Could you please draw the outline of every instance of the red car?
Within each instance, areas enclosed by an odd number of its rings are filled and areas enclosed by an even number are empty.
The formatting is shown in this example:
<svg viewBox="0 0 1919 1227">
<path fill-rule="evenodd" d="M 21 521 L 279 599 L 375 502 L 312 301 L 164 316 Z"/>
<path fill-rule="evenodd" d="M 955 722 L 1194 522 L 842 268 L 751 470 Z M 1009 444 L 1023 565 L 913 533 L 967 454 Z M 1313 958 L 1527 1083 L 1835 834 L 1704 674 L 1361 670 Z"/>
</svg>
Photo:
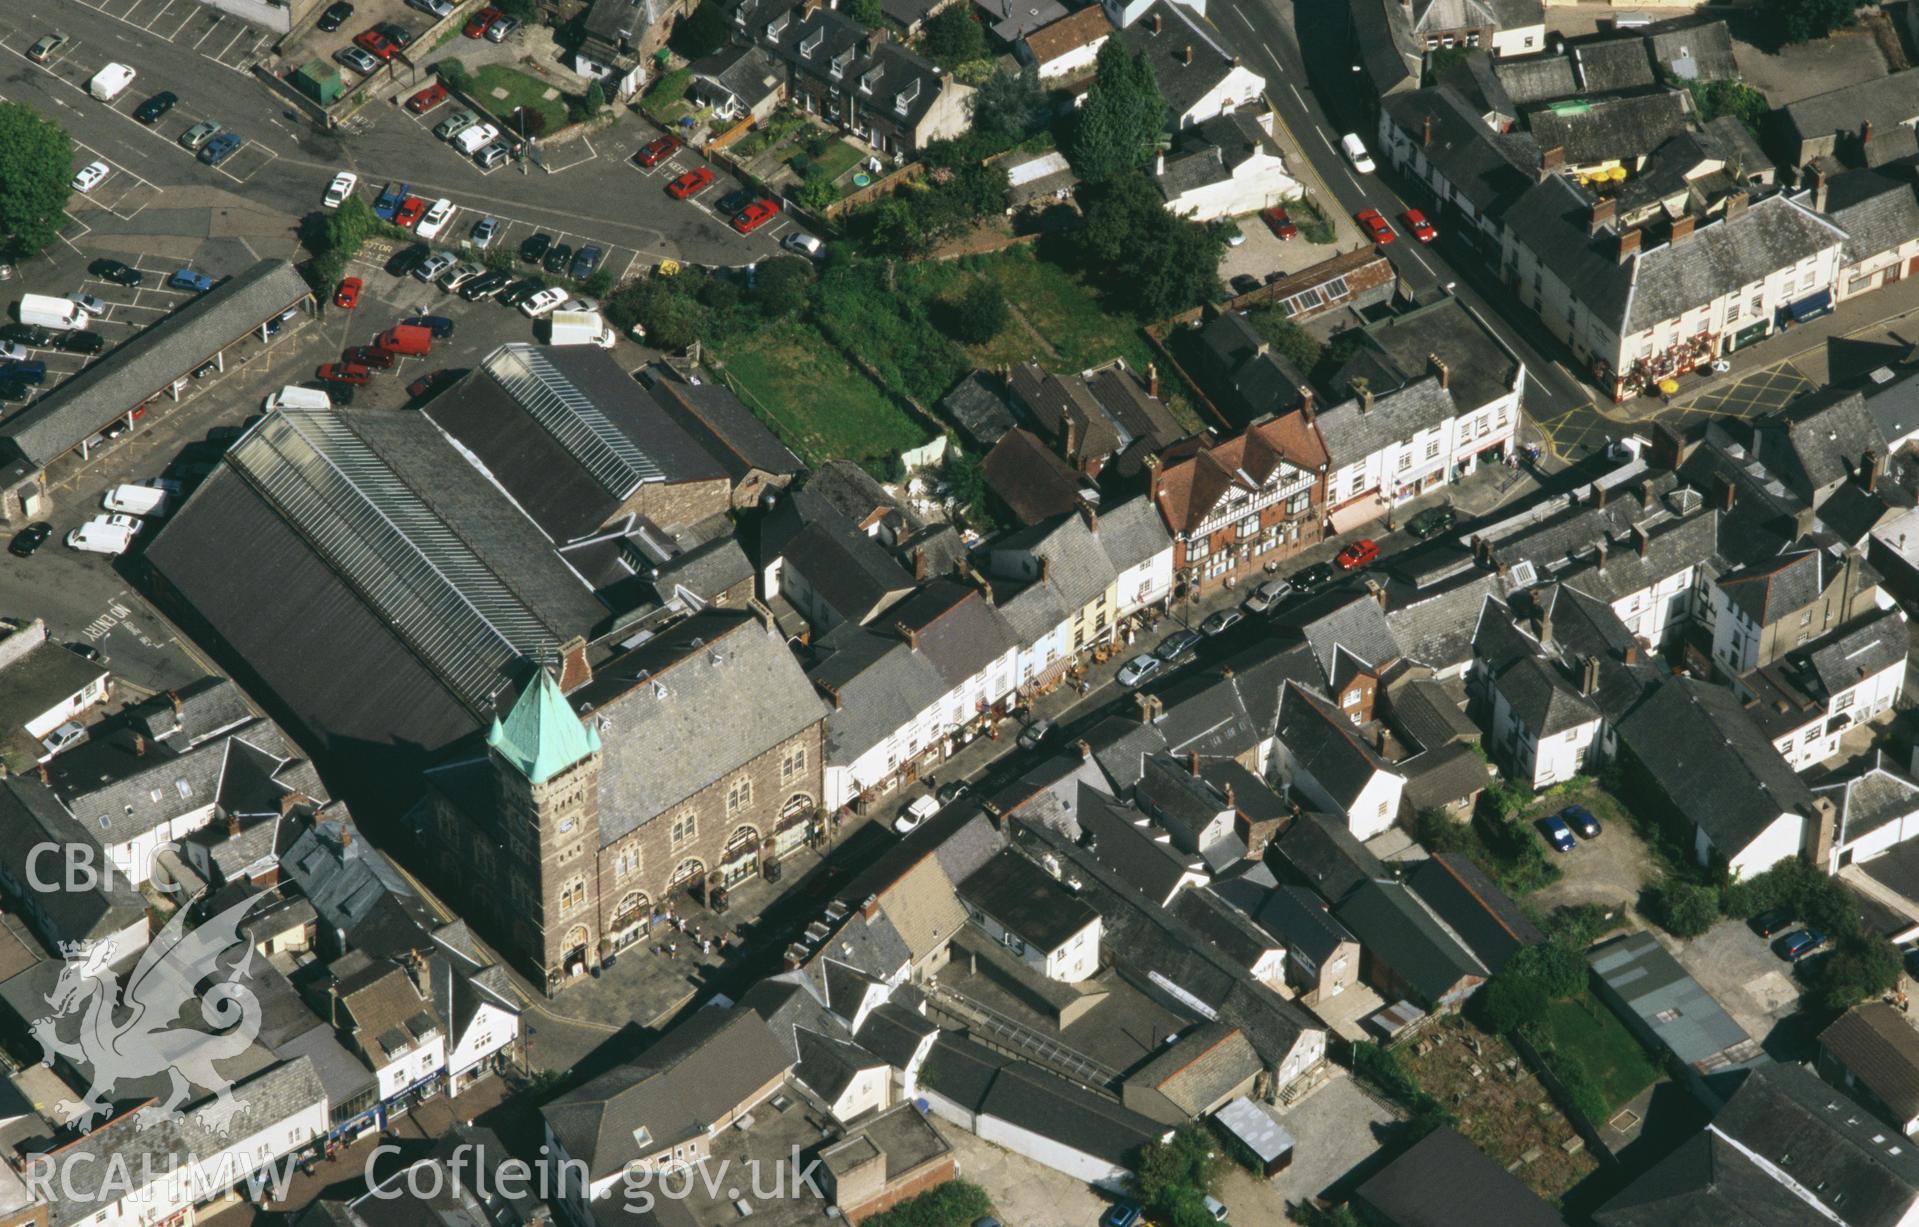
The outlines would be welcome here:
<svg viewBox="0 0 1919 1227">
<path fill-rule="evenodd" d="M 356 277 L 348 277 L 343 280 L 337 289 L 333 301 L 336 306 L 347 309 L 351 309 L 357 306 L 358 298 L 363 288 L 363 279 Z"/>
<path fill-rule="evenodd" d="M 769 198 L 762 198 L 753 202 L 731 220 L 731 224 L 736 231 L 742 234 L 749 234 L 768 222 L 780 212 L 780 206 L 778 202 Z"/>
<path fill-rule="evenodd" d="M 394 41 L 377 29 L 369 29 L 354 37 L 353 43 L 383 61 L 391 60 L 400 48 Z"/>
<path fill-rule="evenodd" d="M 418 399 L 438 391 L 459 377 L 453 370 L 442 369 L 420 377 L 408 385 L 407 393 L 410 398 Z"/>
<path fill-rule="evenodd" d="M 1365 566 L 1377 559 L 1379 555 L 1379 546 L 1371 539 L 1361 539 L 1350 544 L 1339 553 L 1336 559 L 1337 564 L 1344 570 L 1355 570 Z"/>
<path fill-rule="evenodd" d="M 414 94 L 406 103 L 407 109 L 416 114 L 424 114 L 445 102 L 449 95 L 447 88 L 441 84 L 435 83 Z"/>
<path fill-rule="evenodd" d="M 426 212 L 427 204 L 421 197 L 409 196 L 396 211 L 393 218 L 394 224 L 404 228 L 410 228 L 416 224 Z"/>
<path fill-rule="evenodd" d="M 481 39 L 494 20 L 503 15 L 502 11 L 493 7 L 484 7 L 473 14 L 463 28 L 464 35 L 471 39 Z"/>
<path fill-rule="evenodd" d="M 1356 214 L 1356 219 L 1367 233 L 1370 240 L 1379 245 L 1388 245 L 1393 242 L 1396 236 L 1390 225 L 1378 210 L 1369 208 Z"/>
<path fill-rule="evenodd" d="M 674 136 L 664 135 L 641 148 L 634 156 L 635 164 L 644 168 L 653 168 L 675 152 L 681 147 L 681 142 Z"/>
<path fill-rule="evenodd" d="M 686 199 L 700 191 L 714 182 L 715 176 L 710 167 L 701 166 L 680 176 L 667 185 L 667 193 L 676 199 Z"/>
<path fill-rule="evenodd" d="M 341 361 L 342 365 L 357 365 L 379 370 L 391 369 L 395 363 L 396 357 L 392 352 L 376 346 L 358 346 L 346 349 L 342 354 Z"/>
<path fill-rule="evenodd" d="M 1262 211 L 1262 217 L 1268 227 L 1277 238 L 1283 241 L 1295 238 L 1298 233 L 1297 226 L 1292 222 L 1288 213 L 1282 206 L 1272 206 Z"/>
<path fill-rule="evenodd" d="M 1421 243 L 1430 243 L 1437 238 L 1437 230 L 1419 209 L 1409 209 L 1402 214 L 1402 221 L 1410 233 Z"/>
<path fill-rule="evenodd" d="M 316 377 L 323 381 L 360 385 L 370 383 L 371 373 L 365 366 L 346 363 L 329 363 L 319 367 L 316 372 Z"/>
</svg>

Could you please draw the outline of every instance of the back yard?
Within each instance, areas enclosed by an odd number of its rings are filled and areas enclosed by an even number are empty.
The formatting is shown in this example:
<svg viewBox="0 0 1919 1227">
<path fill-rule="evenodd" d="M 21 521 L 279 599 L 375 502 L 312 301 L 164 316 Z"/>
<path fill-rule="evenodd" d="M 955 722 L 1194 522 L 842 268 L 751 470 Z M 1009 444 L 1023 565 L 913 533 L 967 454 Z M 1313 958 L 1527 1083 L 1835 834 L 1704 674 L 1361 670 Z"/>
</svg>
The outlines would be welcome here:
<svg viewBox="0 0 1919 1227">
<path fill-rule="evenodd" d="M 504 64 L 484 64 L 472 71 L 468 91 L 498 116 L 507 116 L 521 106 L 539 115 L 545 123 L 544 132 L 556 132 L 568 123 L 566 96 L 557 86 Z"/>
<path fill-rule="evenodd" d="M 721 365 L 735 391 L 806 464 L 816 467 L 826 459 L 843 458 L 859 461 L 889 458 L 925 442 L 925 432 L 882 390 L 853 367 L 812 325 L 802 320 L 788 319 L 731 338 L 717 349 Z"/>
<path fill-rule="evenodd" d="M 1538 1027 L 1537 1046 L 1562 1076 L 1573 1070 L 1605 1100 L 1606 1113 L 1591 1123 L 1597 1125 L 1662 1076 L 1652 1058 L 1615 1015 L 1586 990 L 1573 997 L 1551 1003 Z"/>
</svg>

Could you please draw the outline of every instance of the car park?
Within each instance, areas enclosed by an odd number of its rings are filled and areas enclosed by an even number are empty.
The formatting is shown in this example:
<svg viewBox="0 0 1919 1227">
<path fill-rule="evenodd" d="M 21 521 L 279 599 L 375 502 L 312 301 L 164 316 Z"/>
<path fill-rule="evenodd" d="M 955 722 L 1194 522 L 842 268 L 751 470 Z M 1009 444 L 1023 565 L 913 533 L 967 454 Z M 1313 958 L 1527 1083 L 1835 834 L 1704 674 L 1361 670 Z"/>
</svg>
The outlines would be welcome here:
<svg viewBox="0 0 1919 1227">
<path fill-rule="evenodd" d="M 394 224 L 403 228 L 412 228 L 424 215 L 427 209 L 427 202 L 420 197 L 408 196 L 396 211 L 392 220 Z"/>
<path fill-rule="evenodd" d="M 90 316 L 104 316 L 108 314 L 110 304 L 97 296 L 83 292 L 75 292 L 67 295 L 67 301 L 73 303 Z"/>
<path fill-rule="evenodd" d="M 31 45 L 28 51 L 28 58 L 37 63 L 47 63 L 58 49 L 70 41 L 69 36 L 63 32 L 56 31 L 42 36 Z"/>
<path fill-rule="evenodd" d="M 1164 662 L 1152 654 L 1144 654 L 1135 657 L 1125 663 L 1116 674 L 1116 683 L 1122 687 L 1133 688 L 1142 685 L 1156 676 L 1164 667 Z"/>
<path fill-rule="evenodd" d="M 360 294 L 364 287 L 363 279 L 356 277 L 347 277 L 339 285 L 333 299 L 334 305 L 346 309 L 356 308 Z"/>
<path fill-rule="evenodd" d="M 1262 219 L 1277 239 L 1288 241 L 1296 237 L 1298 233 L 1297 227 L 1284 207 L 1275 205 L 1264 209 L 1261 214 Z"/>
<path fill-rule="evenodd" d="M 432 254 L 413 267 L 412 275 L 420 281 L 431 283 L 458 263 L 458 257 L 447 251 Z"/>
<path fill-rule="evenodd" d="M 23 558 L 32 556 L 53 534 L 52 524 L 42 521 L 37 521 L 28 524 L 9 541 L 8 551 L 15 556 Z"/>
<path fill-rule="evenodd" d="M 701 166 L 680 176 L 668 184 L 666 188 L 668 195 L 676 199 L 685 199 L 689 198 L 713 183 L 715 179 L 714 173 L 710 167 Z"/>
<path fill-rule="evenodd" d="M 316 372 L 316 377 L 324 381 L 360 385 L 370 383 L 371 373 L 364 365 L 339 363 L 328 363 L 319 367 Z"/>
<path fill-rule="evenodd" d="M 133 113 L 135 119 L 144 124 L 151 125 L 171 111 L 178 102 L 177 95 L 170 91 L 161 91 L 140 104 Z"/>
<path fill-rule="evenodd" d="M 563 274 L 572 262 L 573 250 L 570 244 L 559 243 L 548 249 L 542 265 L 546 272 L 557 275 Z"/>
<path fill-rule="evenodd" d="M 197 152 L 222 129 L 218 122 L 210 120 L 202 120 L 190 126 L 180 137 L 178 142 L 187 150 Z"/>
<path fill-rule="evenodd" d="M 557 309 L 567 298 L 566 290 L 556 288 L 546 288 L 528 297 L 519 304 L 519 309 L 530 318 L 540 318 Z"/>
<path fill-rule="evenodd" d="M 322 205 L 326 208 L 337 208 L 352 196 L 358 185 L 358 177 L 354 172 L 342 171 L 334 176 L 323 197 Z"/>
<path fill-rule="evenodd" d="M 424 114 L 444 103 L 451 96 L 445 85 L 436 82 L 418 91 L 407 100 L 406 105 L 407 109 L 415 114 Z"/>
<path fill-rule="evenodd" d="M 1601 826 L 1595 816 L 1584 807 L 1576 804 L 1567 806 L 1559 812 L 1558 817 L 1582 839 L 1596 839 L 1601 833 Z"/>
<path fill-rule="evenodd" d="M 1245 619 L 1244 614 L 1240 609 L 1230 607 L 1215 612 L 1202 621 L 1199 628 L 1203 634 L 1210 637 L 1222 634 Z"/>
<path fill-rule="evenodd" d="M 455 332 L 455 322 L 449 318 L 436 315 L 409 316 L 399 321 L 403 325 L 428 328 L 435 340 L 451 338 Z"/>
<path fill-rule="evenodd" d="M 207 165 L 217 167 L 230 158 L 244 144 L 244 139 L 235 133 L 229 131 L 218 134 L 201 149 L 198 156 L 200 161 Z"/>
<path fill-rule="evenodd" d="M 1255 587 L 1244 603 L 1245 611 L 1256 614 L 1268 613 L 1275 609 L 1294 590 L 1291 582 L 1285 579 L 1276 579 L 1263 582 Z"/>
<path fill-rule="evenodd" d="M 1169 634 L 1152 653 L 1165 664 L 1170 665 L 1176 664 L 1191 656 L 1204 637 L 1196 631 L 1181 629 Z"/>
<path fill-rule="evenodd" d="M 381 62 L 376 56 L 359 46 L 342 47 L 335 51 L 332 58 L 343 66 L 364 76 L 370 75 L 378 70 Z"/>
<path fill-rule="evenodd" d="M 125 287 L 139 287 L 143 282 L 143 277 L 140 271 L 117 260 L 109 259 L 98 259 L 89 264 L 89 270 L 92 275 Z"/>
<path fill-rule="evenodd" d="M 1451 506 L 1442 505 L 1426 509 L 1414 517 L 1407 525 L 1407 530 L 1415 539 L 1426 540 L 1450 530 L 1456 522 L 1456 514 Z"/>
<path fill-rule="evenodd" d="M 213 288 L 214 283 L 211 277 L 189 267 L 182 267 L 169 276 L 167 284 L 170 288 L 200 292 L 204 292 Z"/>
<path fill-rule="evenodd" d="M 85 166 L 74 175 L 70 183 L 71 189 L 82 194 L 88 194 L 111 174 L 111 168 L 103 161 L 94 161 Z"/>
<path fill-rule="evenodd" d="M 317 29 L 322 32 L 332 32 L 338 30 L 353 14 L 355 6 L 345 0 L 340 0 L 326 9 L 316 23 Z"/>
<path fill-rule="evenodd" d="M 1349 544 L 1339 552 L 1335 560 L 1338 566 L 1349 571 L 1361 568 L 1375 561 L 1379 556 L 1379 547 L 1371 538 L 1363 538 Z"/>
<path fill-rule="evenodd" d="M 469 233 L 469 243 L 481 250 L 489 249 L 498 236 L 501 228 L 498 219 L 492 216 L 484 216 L 473 225 Z"/>
<path fill-rule="evenodd" d="M 539 263 L 554 242 L 550 236 L 542 232 L 536 232 L 521 242 L 518 253 L 521 261 L 529 263 Z"/>
<path fill-rule="evenodd" d="M 635 153 L 632 160 L 637 165 L 644 168 L 653 168 L 681 148 L 681 142 L 673 135 L 664 135 L 648 143 Z"/>
<path fill-rule="evenodd" d="M 382 62 L 390 60 L 399 49 L 398 45 L 378 28 L 370 28 L 353 37 L 354 46 L 372 55 Z"/>
<path fill-rule="evenodd" d="M 1395 241 L 1395 235 L 1390 225 L 1377 209 L 1368 208 L 1360 211 L 1355 215 L 1355 219 L 1366 233 L 1368 240 L 1381 246 L 1388 245 Z"/>
<path fill-rule="evenodd" d="M 780 211 L 779 202 L 763 197 L 751 203 L 731 220 L 732 227 L 741 234 L 750 234 L 772 220 Z"/>
<path fill-rule="evenodd" d="M 364 366 L 372 370 L 391 370 L 397 359 L 393 353 L 376 345 L 351 347 L 343 351 L 341 358 L 341 364 Z"/>
<path fill-rule="evenodd" d="M 450 292 L 455 291 L 487 271 L 482 265 L 469 261 L 459 263 L 438 277 L 437 284 L 444 290 Z"/>
<path fill-rule="evenodd" d="M 1571 830 L 1562 818 L 1556 815 L 1540 818 L 1536 825 L 1555 851 L 1568 854 L 1576 848 L 1576 841 Z"/>
<path fill-rule="evenodd" d="M 1761 938 L 1770 938 L 1784 931 L 1795 919 L 1793 908 L 1785 906 L 1779 906 L 1761 912 L 1750 919 L 1749 926 Z"/>
<path fill-rule="evenodd" d="M 502 15 L 493 19 L 486 29 L 485 37 L 488 41 L 498 44 L 503 42 L 521 27 L 520 18 L 509 15 Z"/>
<path fill-rule="evenodd" d="M 480 301 L 496 296 L 513 280 L 511 274 L 497 270 L 490 270 L 462 287 L 459 292 L 461 297 L 468 301 Z"/>
<path fill-rule="evenodd" d="M 464 130 L 479 122 L 477 115 L 471 111 L 461 110 L 442 120 L 434 129 L 434 134 L 444 140 L 450 140 Z"/>
<path fill-rule="evenodd" d="M 450 200 L 444 197 L 435 201 L 425 211 L 415 228 L 416 234 L 423 239 L 437 238 L 451 220 L 456 208 Z"/>
<path fill-rule="evenodd" d="M 1823 945 L 1826 940 L 1825 935 L 1817 930 L 1807 928 L 1795 931 L 1775 943 L 1775 949 L 1781 958 L 1796 963 Z"/>
<path fill-rule="evenodd" d="M 514 153 L 514 146 L 502 137 L 486 145 L 473 155 L 476 162 L 482 169 L 491 169 L 505 162 Z"/>
<path fill-rule="evenodd" d="M 583 281 L 590 277 L 598 267 L 603 257 L 603 251 L 598 245 L 588 244 L 582 246 L 571 261 L 569 274 L 575 281 Z"/>
<path fill-rule="evenodd" d="M 1437 238 L 1437 230 L 1420 209 L 1408 209 L 1400 216 L 1403 223 L 1416 240 L 1422 243 L 1430 243 Z"/>
<path fill-rule="evenodd" d="M 462 31 L 465 37 L 472 39 L 482 39 L 495 18 L 504 15 L 499 9 L 489 6 L 475 11 L 465 24 Z"/>
</svg>

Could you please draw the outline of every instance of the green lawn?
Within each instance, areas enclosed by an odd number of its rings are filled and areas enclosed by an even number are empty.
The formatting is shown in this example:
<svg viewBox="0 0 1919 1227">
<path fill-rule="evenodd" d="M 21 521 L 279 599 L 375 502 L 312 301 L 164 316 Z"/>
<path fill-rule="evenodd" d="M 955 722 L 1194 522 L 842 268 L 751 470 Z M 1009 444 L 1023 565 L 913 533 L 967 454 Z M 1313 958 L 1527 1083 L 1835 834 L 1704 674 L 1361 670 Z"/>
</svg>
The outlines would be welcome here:
<svg viewBox="0 0 1919 1227">
<path fill-rule="evenodd" d="M 926 442 L 924 432 L 878 387 L 856 370 L 812 325 L 796 320 L 766 327 L 726 343 L 721 357 L 743 399 L 803 461 L 814 468 L 827 459 L 890 457 Z"/>
<path fill-rule="evenodd" d="M 859 149 L 842 140 L 834 140 L 818 158 L 804 155 L 802 150 L 795 148 L 786 160 L 795 164 L 796 171 L 804 164 L 807 174 L 820 173 L 830 180 L 836 179 L 858 164 L 864 156 Z M 804 162 L 798 161 L 803 156 Z"/>
<path fill-rule="evenodd" d="M 1542 1036 L 1556 1048 L 1554 1064 L 1581 1069 L 1605 1099 L 1610 1110 L 1616 1111 L 1661 1076 L 1658 1066 L 1620 1020 L 1588 991 L 1551 1004 L 1541 1025 Z"/>
<path fill-rule="evenodd" d="M 554 85 L 502 64 L 489 64 L 472 71 L 469 91 L 480 103 L 502 118 L 509 116 L 516 108 L 523 106 L 542 115 L 546 122 L 546 133 L 556 132 L 568 123 L 568 115 L 565 94 L 557 91 L 552 99 L 545 97 L 549 90 L 558 90 Z"/>
</svg>

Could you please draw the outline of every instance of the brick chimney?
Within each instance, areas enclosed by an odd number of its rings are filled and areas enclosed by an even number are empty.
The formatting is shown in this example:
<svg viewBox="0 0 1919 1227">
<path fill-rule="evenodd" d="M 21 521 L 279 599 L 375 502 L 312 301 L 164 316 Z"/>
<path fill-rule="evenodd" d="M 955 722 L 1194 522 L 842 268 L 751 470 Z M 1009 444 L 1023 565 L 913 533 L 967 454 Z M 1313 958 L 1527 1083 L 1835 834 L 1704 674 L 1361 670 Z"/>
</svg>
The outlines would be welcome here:
<svg viewBox="0 0 1919 1227">
<path fill-rule="evenodd" d="M 1157 696 L 1135 693 L 1135 700 L 1139 713 L 1139 717 L 1142 722 L 1150 724 L 1157 722 L 1163 714 L 1163 703 Z"/>
<path fill-rule="evenodd" d="M 917 631 L 902 621 L 896 621 L 895 629 L 902 641 L 906 643 L 911 650 L 917 650 Z M 1043 582 L 1047 577 L 1047 560 L 1041 559 L 1041 578 Z"/>
<path fill-rule="evenodd" d="M 1735 220 L 1744 215 L 1749 204 L 1749 196 L 1743 191 L 1729 193 L 1724 202 L 1724 216 L 1727 221 Z"/>
<path fill-rule="evenodd" d="M 1540 605 L 1533 619 L 1535 637 L 1542 647 L 1550 647 L 1553 641 L 1552 634 L 1552 625 L 1550 613 L 1546 608 Z"/>
<path fill-rule="evenodd" d="M 1825 872 L 1830 858 L 1836 819 L 1836 807 L 1832 801 L 1824 797 L 1816 797 L 1812 803 L 1810 813 L 1806 815 L 1808 822 L 1807 855 L 1814 867 L 1821 873 Z"/>
<path fill-rule="evenodd" d="M 815 685 L 832 703 L 835 710 L 842 710 L 841 696 L 837 687 L 825 682 L 815 679 Z"/>
<path fill-rule="evenodd" d="M 1616 199 L 1609 197 L 1597 198 L 1592 204 L 1589 213 L 1589 236 L 1596 236 L 1601 229 L 1613 223 L 1616 217 Z"/>
<path fill-rule="evenodd" d="M 1882 461 L 1876 449 L 1868 449 L 1861 458 L 1861 484 L 1867 493 L 1875 492 L 1882 468 Z"/>
<path fill-rule="evenodd" d="M 1623 659 L 1625 664 L 1631 665 L 1638 664 L 1641 656 L 1641 649 L 1636 641 L 1624 648 Z"/>
<path fill-rule="evenodd" d="M 1868 119 L 1862 123 L 1860 135 L 1860 141 L 1862 145 L 1869 145 L 1872 143 L 1874 132 L 1872 121 Z"/>
<path fill-rule="evenodd" d="M 1736 501 L 1736 488 L 1730 480 L 1722 476 L 1717 479 L 1717 486 L 1718 500 L 1722 511 L 1731 511 Z"/>
<path fill-rule="evenodd" d="M 1157 455 L 1148 455 L 1144 462 L 1148 474 L 1149 498 L 1156 506 L 1161 493 L 1162 473 L 1162 463 Z"/>
<path fill-rule="evenodd" d="M 1163 17 L 1160 12 L 1156 11 L 1151 15 L 1151 32 L 1156 36 L 1163 32 Z"/>
<path fill-rule="evenodd" d="M 1815 164 L 1809 164 L 1805 169 L 1803 185 L 1811 194 L 1811 208 L 1816 212 L 1822 213 L 1826 211 L 1828 199 L 1828 185 L 1826 176 L 1822 168 Z"/>
<path fill-rule="evenodd" d="M 916 582 L 925 582 L 929 577 L 930 566 L 927 553 L 923 546 L 915 547 L 913 554 L 914 566 L 914 577 Z"/>
<path fill-rule="evenodd" d="M 137 732 L 133 735 L 133 746 L 136 756 L 144 756 L 147 750 L 147 742 L 145 736 Z"/>
<path fill-rule="evenodd" d="M 1669 244 L 1676 246 L 1688 240 L 1694 232 L 1696 221 L 1692 215 L 1686 214 L 1672 220 L 1670 224 L 1669 235 Z"/>
<path fill-rule="evenodd" d="M 1098 532 L 1099 524 L 1097 509 L 1091 502 L 1083 500 L 1078 503 L 1078 510 L 1089 531 Z"/>
<path fill-rule="evenodd" d="M 1191 66 L 1194 62 L 1194 50 L 1191 43 L 1184 45 L 1182 56 L 1182 63 L 1187 66 Z"/>
<path fill-rule="evenodd" d="M 1064 457 L 1070 461 L 1074 457 L 1078 438 L 1078 424 L 1073 414 L 1069 411 L 1062 415 L 1062 438 L 1061 449 Z"/>
<path fill-rule="evenodd" d="M 558 683 L 563 693 L 592 681 L 592 671 L 587 655 L 587 645 L 583 637 L 576 636 L 561 647 L 560 673 Z"/>
<path fill-rule="evenodd" d="M 1608 487 L 1595 481 L 1592 487 L 1591 504 L 1594 508 L 1604 508 L 1607 504 L 1609 493 Z"/>
<path fill-rule="evenodd" d="M 1617 262 L 1623 265 L 1640 250 L 1642 238 L 1641 230 L 1635 228 L 1620 232 L 1617 241 Z"/>
<path fill-rule="evenodd" d="M 1448 364 L 1435 353 L 1428 353 L 1427 358 L 1428 370 L 1436 376 L 1442 389 L 1449 388 L 1450 373 Z"/>
<path fill-rule="evenodd" d="M 1299 408 L 1309 421 L 1313 420 L 1315 413 L 1315 394 L 1311 386 L 1306 384 L 1302 384 L 1298 386 L 1299 398 Z"/>
<path fill-rule="evenodd" d="M 1634 548 L 1637 555 L 1643 558 L 1647 555 L 1649 548 L 1649 535 L 1644 528 L 1638 525 L 1633 525 L 1631 531 Z"/>
<path fill-rule="evenodd" d="M 1156 362 L 1149 362 L 1147 366 L 1147 394 L 1156 399 L 1160 396 L 1160 378 Z"/>
<path fill-rule="evenodd" d="M 1424 118 L 1422 128 L 1422 145 L 1427 146 L 1432 146 L 1434 135 L 1434 117 L 1428 113 Z"/>
<path fill-rule="evenodd" d="M 1565 160 L 1565 151 L 1563 146 L 1552 146 L 1541 150 L 1539 169 L 1539 180 L 1543 181 L 1563 168 Z"/>
<path fill-rule="evenodd" d="M 1644 478 L 1638 485 L 1638 494 L 1639 502 L 1642 510 L 1650 510 L 1654 497 L 1652 481 Z"/>
<path fill-rule="evenodd" d="M 1374 399 L 1369 385 L 1359 380 L 1355 379 L 1349 386 L 1359 404 L 1359 410 L 1361 414 L 1370 413 L 1373 407 Z"/>
<path fill-rule="evenodd" d="M 169 690 L 166 695 L 169 701 L 175 721 L 177 722 L 183 717 L 183 704 L 181 696 L 177 690 Z"/>
<path fill-rule="evenodd" d="M 1587 655 L 1582 659 L 1581 686 L 1581 693 L 1589 697 L 1596 692 L 1599 684 L 1600 662 L 1597 656 Z"/>
<path fill-rule="evenodd" d="M 1200 773 L 1200 754 L 1195 750 L 1188 752 L 1188 762 L 1190 774 L 1195 777 L 1198 777 Z"/>
<path fill-rule="evenodd" d="M 1607 563 L 1608 543 L 1602 538 L 1594 547 L 1594 558 L 1596 571 L 1604 572 Z"/>
</svg>

